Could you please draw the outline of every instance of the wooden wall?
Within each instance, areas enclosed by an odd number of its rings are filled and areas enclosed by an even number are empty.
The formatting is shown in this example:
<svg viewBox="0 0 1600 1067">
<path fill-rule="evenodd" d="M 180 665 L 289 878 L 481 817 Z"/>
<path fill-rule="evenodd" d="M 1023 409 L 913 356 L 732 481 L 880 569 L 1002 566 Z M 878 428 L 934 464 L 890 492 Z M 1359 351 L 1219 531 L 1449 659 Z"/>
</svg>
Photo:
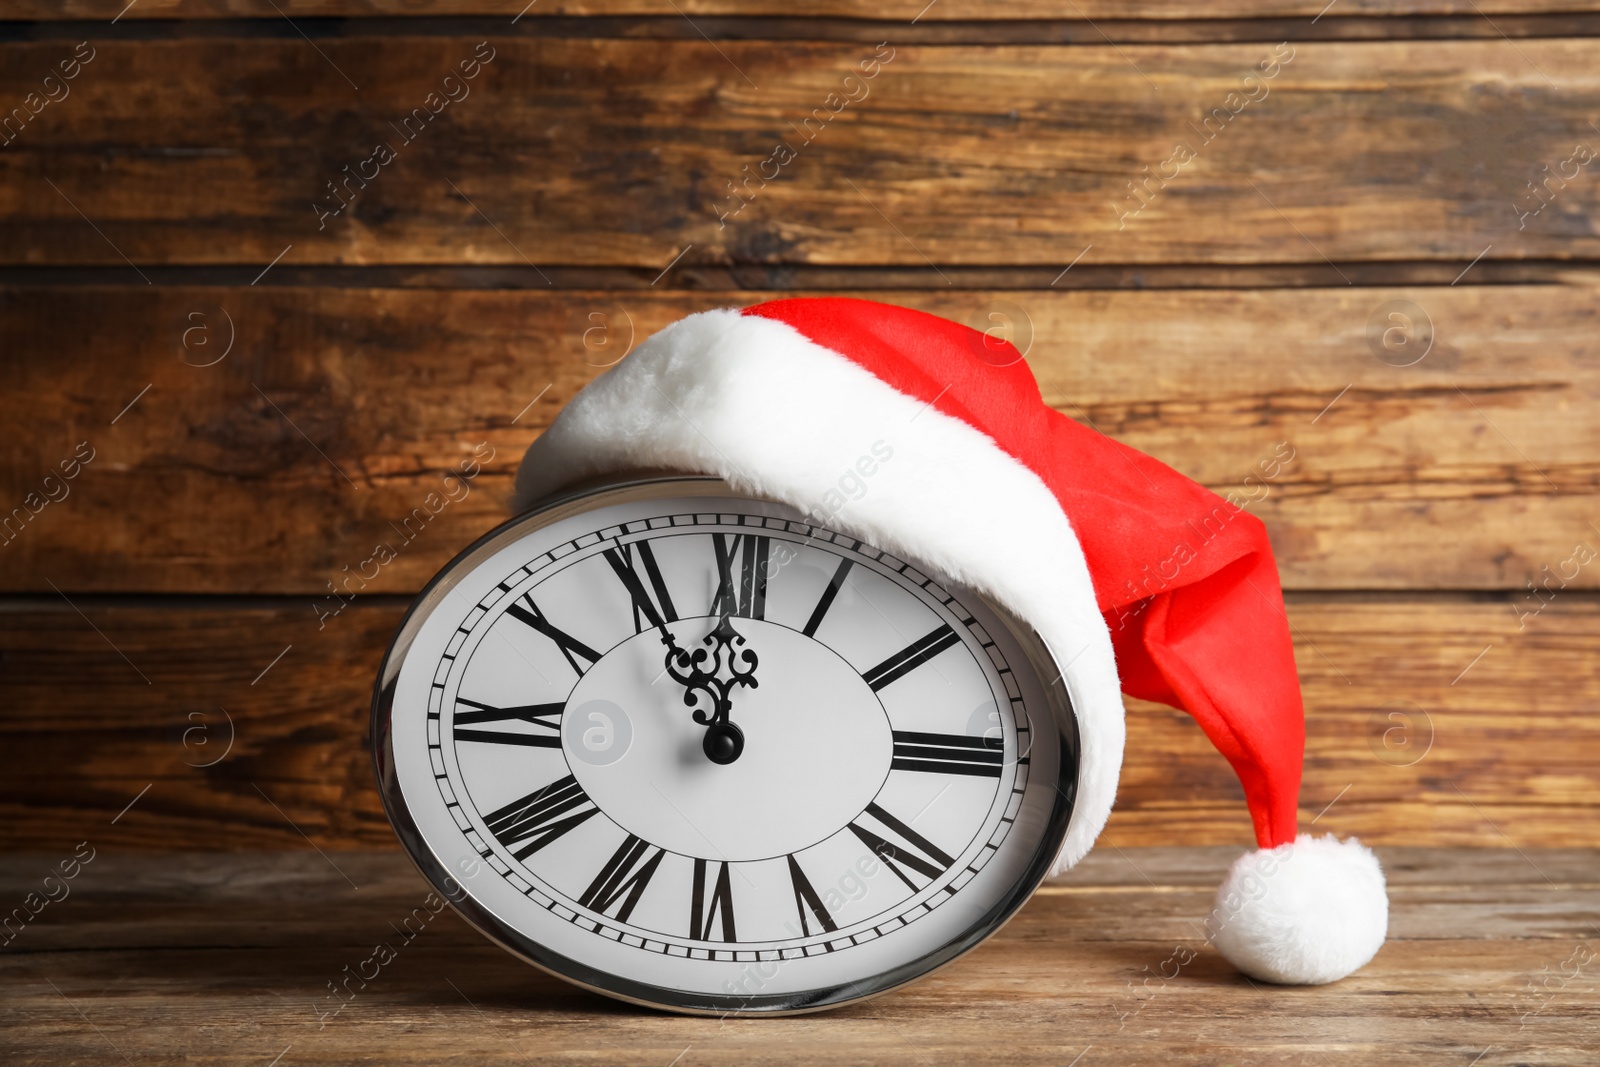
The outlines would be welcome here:
<svg viewBox="0 0 1600 1067">
<path fill-rule="evenodd" d="M 12 0 L 0 38 L 0 139 L 0 518 L 1 839 L 6 847 L 245 848 L 392 844 L 371 779 L 366 721 L 371 677 L 410 596 L 462 546 L 502 519 L 519 454 L 580 387 L 635 341 L 688 312 L 787 294 L 858 293 L 985 325 L 1005 316 L 1054 406 L 1218 489 L 1253 497 L 1278 549 L 1309 711 L 1302 825 L 1398 844 L 1600 845 L 1600 363 L 1596 362 L 1600 234 L 1600 143 L 1600 3 L 1496 0 L 1294 2 L 1051 0 L 783 4 L 742 0 L 502 0 Z M 1246 842 L 1250 825 L 1231 771 L 1183 714 L 1131 701 L 1129 755 L 1108 844 Z M 447 507 L 341 614 L 326 617 L 328 583 L 360 564 L 460 458 L 487 445 L 494 457 L 468 497 Z M 377 176 L 330 192 L 350 169 Z"/>
</svg>

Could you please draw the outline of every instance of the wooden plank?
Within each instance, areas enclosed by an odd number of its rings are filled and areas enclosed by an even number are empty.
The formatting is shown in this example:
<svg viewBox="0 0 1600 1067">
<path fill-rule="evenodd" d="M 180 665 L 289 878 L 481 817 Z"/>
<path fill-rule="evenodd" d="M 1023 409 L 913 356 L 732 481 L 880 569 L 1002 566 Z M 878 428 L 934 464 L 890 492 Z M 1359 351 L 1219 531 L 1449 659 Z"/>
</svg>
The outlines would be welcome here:
<svg viewBox="0 0 1600 1067">
<path fill-rule="evenodd" d="M 930 266 L 866 267 L 762 264 L 686 265 L 682 261 L 664 273 L 654 268 L 504 265 L 299 266 L 281 262 L 263 275 L 261 265 L 140 267 L 153 285 L 180 288 L 249 286 L 294 288 L 606 291 L 723 293 L 728 301 L 761 293 L 849 292 L 858 295 L 914 290 L 967 292 L 1187 289 L 1325 289 L 1330 275 L 1326 264 L 1225 265 L 1221 264 L 1098 264 L 1082 261 L 1069 272 L 1043 266 Z M 1466 286 L 1597 285 L 1600 269 L 1552 260 L 1482 261 L 1472 267 Z M 1463 263 L 1389 260 L 1340 266 L 1356 289 L 1448 287 L 1462 277 Z M 128 267 L 124 265 L 0 267 L 0 288 L 120 287 L 129 283 Z"/>
<path fill-rule="evenodd" d="M 11 509 L 0 552 L 0 587 L 9 591 L 319 593 L 358 569 L 379 541 L 402 546 L 366 591 L 413 593 L 463 546 L 504 518 L 511 474 L 526 446 L 576 391 L 635 341 L 690 312 L 758 298 L 754 295 L 604 292 L 149 288 L 0 290 L 0 339 L 13 385 L 0 396 L 0 421 L 13 429 L 0 470 L 0 499 Z M 870 293 L 877 298 L 989 327 L 997 314 L 1015 321 L 1048 403 L 1226 493 L 1234 492 L 1270 525 L 1286 587 L 1513 589 L 1564 571 L 1571 589 L 1600 587 L 1600 567 L 1565 566 L 1578 543 L 1594 545 L 1600 425 L 1576 416 L 1600 404 L 1593 287 L 1472 287 L 1426 289 L 1237 291 Z M 1381 307 L 1408 300 L 1434 323 L 1433 348 L 1413 367 L 1377 359 L 1366 335 Z M 467 498 L 448 504 L 408 541 L 400 528 L 453 467 L 485 448 L 493 453 Z M 43 481 L 85 441 L 96 457 L 67 485 Z"/>
<path fill-rule="evenodd" d="M 1584 1063 L 1600 1011 L 1600 996 L 1587 972 L 1543 997 L 1535 983 L 1587 948 L 1593 884 L 1508 886 L 1478 873 L 1517 865 L 1595 870 L 1595 853 L 1508 855 L 1418 849 L 1383 857 L 1392 870 L 1409 865 L 1423 884 L 1394 879 L 1391 938 L 1368 968 L 1333 986 L 1295 990 L 1251 985 L 1234 973 L 1192 930 L 1210 896 L 1188 888 L 1214 879 L 1225 858 L 1210 851 L 1134 850 L 1108 860 L 1095 852 L 1065 883 L 1041 893 L 994 939 L 947 969 L 877 1001 L 817 1016 L 775 1020 L 689 1019 L 630 1009 L 575 990 L 512 959 L 444 911 L 334 1015 L 326 986 L 382 944 L 398 942 L 391 923 L 410 914 L 428 893 L 403 857 L 390 853 L 186 855 L 128 858 L 105 852 L 82 869 L 69 898 L 49 906 L 0 959 L 12 1017 L 7 1050 L 17 1065 L 110 1061 L 118 1051 L 138 1063 L 251 1061 L 420 1063 L 514 1057 L 561 1063 L 708 1063 L 1063 1064 L 1093 1047 L 1083 1062 L 1324 1064 L 1328 1062 L 1554 1064 Z M 0 860 L 0 883 L 13 898 L 27 891 L 58 857 L 44 853 Z M 1565 925 L 1541 917 L 1565 912 Z"/>
<path fill-rule="evenodd" d="M 1082 252 L 1089 263 L 1290 263 L 1326 265 L 1329 284 L 1344 284 L 1331 260 L 1591 259 L 1600 254 L 1600 185 L 1574 152 L 1598 139 L 1587 113 L 1600 67 L 1600 40 L 1327 43 L 1269 44 L 1097 47 L 884 45 L 882 62 L 861 42 L 497 39 L 475 79 L 410 141 L 397 129 L 477 47 L 471 37 L 340 37 L 311 46 L 297 36 L 266 40 L 214 37 L 99 43 L 63 101 L 42 108 L 0 155 L 0 263 L 69 265 L 294 263 L 299 264 L 591 264 L 660 270 L 672 263 L 956 264 L 1065 266 Z M 0 99 L 22 101 L 71 50 L 64 40 L 6 44 Z M 1552 177 L 1545 209 L 1526 183 Z M 1277 73 L 1268 83 L 1243 83 L 1264 62 Z M 864 60 L 877 76 L 844 84 Z"/>
<path fill-rule="evenodd" d="M 1141 1009 L 1141 967 L 1156 968 L 1176 951 L 1169 942 L 1092 944 L 1054 940 L 1000 939 L 949 969 L 886 999 L 812 1018 L 767 1020 L 689 1020 L 616 1006 L 538 974 L 485 942 L 471 948 L 411 946 L 349 1008 L 318 1030 L 317 994 L 370 955 L 387 928 L 375 923 L 369 944 L 336 949 L 313 944 L 267 951 L 101 952 L 7 959 L 8 999 L 20 1009 L 10 1048 L 15 1064 L 107 1063 L 122 1049 L 138 1063 L 237 1063 L 241 1050 L 263 1065 L 286 1050 L 306 1064 L 388 1063 L 429 1065 L 450 1056 L 481 1063 L 537 1049 L 541 1063 L 663 1065 L 692 1048 L 693 1063 L 739 1065 L 991 1063 L 1063 1065 L 1090 1047 L 1114 1063 L 1196 1065 L 1238 1062 L 1317 1067 L 1337 1058 L 1402 1066 L 1462 1062 L 1491 1049 L 1479 1064 L 1571 1066 L 1588 1062 L 1596 1021 L 1588 990 L 1558 997 L 1521 1032 L 1517 1022 L 1536 998 L 1524 988 L 1543 966 L 1557 967 L 1574 952 L 1574 942 L 1398 943 L 1385 949 L 1385 968 L 1322 990 L 1251 988 L 1214 955 L 1191 963 L 1181 993 L 1169 985 Z M 1473 996 L 1485 986 L 1495 994 L 1489 1011 Z M 422 898 L 420 892 L 394 913 L 403 918 Z"/>
<path fill-rule="evenodd" d="M 375 898 L 407 899 L 423 885 L 413 866 L 398 851 L 266 852 L 193 852 L 142 854 L 76 843 L 62 857 L 41 853 L 9 856 L 0 866 L 0 892 L 17 901 L 36 889 L 41 876 L 67 855 L 93 856 L 69 890 L 70 909 L 46 908 L 8 948 L 50 953 L 94 949 L 290 948 L 314 936 L 329 945 L 360 946 L 366 941 Z M 1378 852 L 1394 907 L 1391 938 L 1412 941 L 1492 940 L 1512 936 L 1545 939 L 1581 937 L 1592 930 L 1593 918 L 1582 906 L 1582 895 L 1599 889 L 1595 849 L 1537 849 L 1521 854 L 1508 848 L 1379 847 Z M 1191 940 L 1193 922 L 1207 913 L 1237 847 L 1131 847 L 1095 849 L 1074 869 L 1045 883 L 1038 894 L 1068 898 L 1071 907 L 1053 920 L 1056 936 L 1085 941 Z M 217 909 L 187 916 L 172 913 L 164 901 L 182 886 L 205 896 Z M 479 936 L 463 924 L 430 932 L 430 941 L 465 946 L 478 944 Z M 1470 929 L 1442 925 L 1440 920 L 1464 905 L 1484 912 Z M 276 921 L 257 923 L 250 911 L 270 911 Z"/>
<path fill-rule="evenodd" d="M 0 730 L 10 769 L 0 784 L 0 842 L 7 848 L 52 848 L 99 833 L 122 849 L 303 848 L 302 832 L 323 848 L 393 845 L 374 787 L 366 734 L 371 681 L 404 604 L 358 600 L 320 629 L 311 598 L 240 606 L 210 600 L 100 601 L 10 601 L 0 615 L 0 682 L 12 707 Z M 1289 606 L 1308 711 L 1308 742 L 1301 826 L 1396 845 L 1426 843 L 1523 848 L 1600 846 L 1600 800 L 1592 776 L 1600 757 L 1600 598 L 1568 593 L 1518 632 L 1512 611 L 1500 598 L 1291 595 Z M 1246 843 L 1251 829 L 1237 780 L 1190 719 L 1168 709 L 1130 701 L 1128 748 L 1117 805 L 1103 842 L 1107 846 Z"/>
<path fill-rule="evenodd" d="M 113 23 L 100 18 L 13 25 L 12 36 L 34 40 L 115 40 L 228 35 L 268 39 L 412 36 L 582 38 L 625 38 L 634 40 L 753 41 L 805 40 L 873 44 L 889 39 L 900 45 L 1048 45 L 1103 46 L 1339 41 L 1500 40 L 1595 37 L 1600 29 L 1593 13 L 1571 10 L 1511 13 L 1449 12 L 1329 15 L 1319 18 L 1301 15 L 1258 18 L 1239 13 L 1195 18 L 1069 17 L 959 19 L 819 16 L 800 11 L 751 15 L 661 13 L 575 15 L 567 14 L 455 13 L 438 10 L 417 15 L 368 8 L 337 10 L 330 3 L 322 13 L 285 17 L 276 12 L 207 11 L 195 3 L 184 17 L 174 8 L 143 19 L 128 17 Z"/>
<path fill-rule="evenodd" d="M 1025 20 L 1205 19 L 1318 17 L 1327 6 L 1317 0 L 1280 0 L 1254 4 L 1236 0 L 1081 0 L 1070 4 L 1052 0 L 1017 0 L 1000 4 L 991 0 L 948 0 L 929 6 L 922 0 L 868 7 L 857 0 L 820 0 L 805 7 L 809 17 L 908 21 Z M 684 0 L 676 4 L 654 0 L 549 0 L 530 6 L 519 17 L 538 20 L 565 16 L 791 16 L 795 8 L 774 0 Z M 519 16 L 525 0 L 277 0 L 284 15 L 298 17 L 449 16 Z M 1507 15 L 1598 10 L 1595 0 L 1412 0 L 1345 0 L 1327 17 L 1449 15 Z M 121 18 L 125 20 L 191 18 L 260 18 L 264 13 L 257 5 L 236 0 L 138 0 Z M 126 0 L 12 0 L 10 17 L 21 19 L 105 19 L 115 16 Z"/>
</svg>

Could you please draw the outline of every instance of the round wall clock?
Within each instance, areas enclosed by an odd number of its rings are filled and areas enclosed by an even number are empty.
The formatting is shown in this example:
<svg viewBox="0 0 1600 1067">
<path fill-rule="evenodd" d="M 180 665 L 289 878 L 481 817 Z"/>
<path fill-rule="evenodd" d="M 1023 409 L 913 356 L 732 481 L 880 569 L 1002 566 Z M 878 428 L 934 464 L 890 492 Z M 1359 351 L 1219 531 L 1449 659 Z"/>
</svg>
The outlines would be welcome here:
<svg viewBox="0 0 1600 1067">
<path fill-rule="evenodd" d="M 613 480 L 555 498 L 487 535 L 452 562 L 420 595 L 384 659 L 374 702 L 374 753 L 386 809 L 412 859 L 473 926 L 518 956 L 583 987 L 637 1003 L 693 1013 L 785 1013 L 821 1009 L 882 993 L 952 960 L 996 931 L 1029 897 L 1063 846 L 1077 790 L 1080 737 L 1061 670 L 1034 631 L 986 597 L 780 503 L 739 493 L 717 478 L 659 477 Z"/>
</svg>

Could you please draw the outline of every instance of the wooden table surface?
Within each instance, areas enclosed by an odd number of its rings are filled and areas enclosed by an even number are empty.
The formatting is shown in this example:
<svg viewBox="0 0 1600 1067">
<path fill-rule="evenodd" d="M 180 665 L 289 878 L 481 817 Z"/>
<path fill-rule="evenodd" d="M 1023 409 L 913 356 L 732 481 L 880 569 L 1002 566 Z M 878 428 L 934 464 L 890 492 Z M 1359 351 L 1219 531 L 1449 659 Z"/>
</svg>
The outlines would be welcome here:
<svg viewBox="0 0 1600 1067">
<path fill-rule="evenodd" d="M 98 852 L 71 890 L 0 949 L 0 1062 L 680 1062 L 1600 1063 L 1595 977 L 1600 783 L 1600 0 L 815 0 L 8 0 L 0 6 L 0 659 L 0 906 L 14 907 L 82 840 Z M 1325 990 L 1254 989 L 1201 945 L 1194 927 L 1223 863 L 1252 837 L 1237 779 L 1185 714 L 1130 700 L 1128 755 L 1111 824 L 1084 867 L 1042 893 L 994 942 L 919 986 L 821 1019 L 706 1021 L 645 1014 L 563 988 L 490 947 L 448 913 L 325 1026 L 327 987 L 423 898 L 382 814 L 371 776 L 366 706 L 378 660 L 408 601 L 460 548 L 503 519 L 517 459 L 575 393 L 646 335 L 689 312 L 798 294 L 865 295 L 1007 332 L 1057 409 L 1247 503 L 1273 535 L 1308 709 L 1302 823 L 1379 845 L 1394 882 L 1393 938 L 1369 969 Z M 355 578 L 462 458 L 488 456 L 468 496 L 429 516 L 388 565 Z M 350 179 L 382 142 L 395 154 L 368 180 Z"/>
<path fill-rule="evenodd" d="M 694 1019 L 645 1011 L 577 990 L 514 960 L 444 909 L 408 941 L 396 930 L 430 892 L 406 859 L 392 852 L 98 855 L 82 868 L 66 898 L 50 904 L 0 954 L 0 1041 L 9 1064 L 310 1064 L 539 1063 L 654 1065 L 839 1063 L 928 1064 L 1425 1064 L 1430 1065 L 1595 1064 L 1600 1042 L 1600 934 L 1596 930 L 1600 851 L 1383 848 L 1393 903 L 1390 939 L 1370 966 L 1332 987 L 1290 989 L 1251 983 L 1205 946 L 1197 921 L 1234 850 L 1223 848 L 1107 848 L 1043 889 L 999 935 L 966 957 L 912 986 L 833 1013 L 785 1019 Z M 0 899 L 21 899 L 60 858 L 37 853 L 0 862 Z M 380 969 L 366 962 L 382 942 L 395 957 Z"/>
</svg>

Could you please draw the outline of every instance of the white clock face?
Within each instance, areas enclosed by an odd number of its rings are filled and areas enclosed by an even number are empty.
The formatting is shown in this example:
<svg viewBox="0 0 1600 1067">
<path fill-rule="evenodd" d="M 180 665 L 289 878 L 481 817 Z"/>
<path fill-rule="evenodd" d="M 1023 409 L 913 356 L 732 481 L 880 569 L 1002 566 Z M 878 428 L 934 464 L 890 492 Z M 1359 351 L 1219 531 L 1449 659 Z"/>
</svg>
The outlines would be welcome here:
<svg viewBox="0 0 1600 1067">
<path fill-rule="evenodd" d="M 522 520 L 447 571 L 404 627 L 384 673 L 393 680 L 378 726 L 381 760 L 393 761 L 387 800 L 409 848 L 466 915 L 502 943 L 567 977 L 615 995 L 689 1010 L 791 1009 L 867 995 L 931 968 L 992 932 L 1033 887 L 1070 814 L 1076 738 L 1016 635 L 978 596 L 953 593 L 902 561 L 772 503 L 729 495 L 666 495 L 660 483 L 644 493 L 614 490 L 551 521 Z M 705 493 L 706 482 L 666 483 Z"/>
</svg>

